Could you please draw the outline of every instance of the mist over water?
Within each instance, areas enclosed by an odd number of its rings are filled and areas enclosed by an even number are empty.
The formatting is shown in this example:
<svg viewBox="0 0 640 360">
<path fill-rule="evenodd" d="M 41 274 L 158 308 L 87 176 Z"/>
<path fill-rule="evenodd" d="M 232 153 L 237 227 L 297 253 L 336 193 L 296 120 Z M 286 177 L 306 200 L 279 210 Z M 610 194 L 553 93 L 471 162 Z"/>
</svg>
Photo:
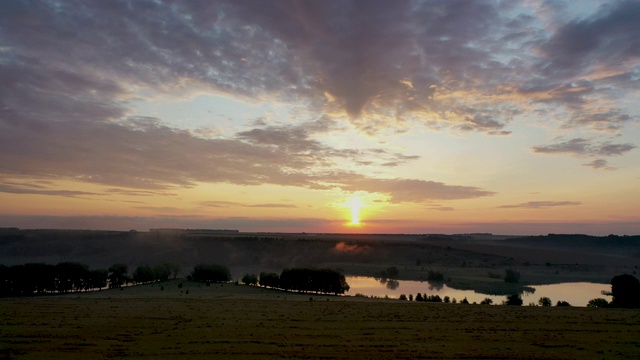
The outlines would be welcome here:
<svg viewBox="0 0 640 360">
<path fill-rule="evenodd" d="M 501 304 L 507 296 L 478 293 L 472 290 L 462 290 L 451 288 L 446 285 L 426 282 L 397 280 L 385 281 L 370 277 L 347 276 L 346 280 L 350 286 L 349 295 L 361 294 L 368 296 L 398 298 L 402 294 L 414 296 L 418 293 L 430 295 L 438 295 L 442 298 L 448 295 L 451 299 L 455 298 L 458 302 L 465 298 L 471 303 L 475 302 L 479 303 L 486 298 L 492 299 L 494 304 Z M 548 285 L 532 285 L 527 287 L 533 288 L 535 292 L 525 292 L 521 294 L 524 306 L 530 303 L 537 304 L 540 297 L 549 297 L 554 305 L 559 301 L 565 301 L 574 306 L 586 306 L 589 300 L 596 298 L 604 298 L 610 301 L 610 297 L 602 295 L 602 291 L 611 291 L 610 284 L 582 282 L 573 282 Z"/>
</svg>

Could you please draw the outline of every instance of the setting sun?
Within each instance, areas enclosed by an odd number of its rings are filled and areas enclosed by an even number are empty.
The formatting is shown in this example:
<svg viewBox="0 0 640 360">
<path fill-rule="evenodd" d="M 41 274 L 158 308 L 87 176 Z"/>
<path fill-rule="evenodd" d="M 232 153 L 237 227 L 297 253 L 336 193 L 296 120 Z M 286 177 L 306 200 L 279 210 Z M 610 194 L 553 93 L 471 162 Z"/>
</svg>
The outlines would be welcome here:
<svg viewBox="0 0 640 360">
<path fill-rule="evenodd" d="M 360 225 L 360 210 L 362 206 L 361 202 L 359 197 L 355 196 L 354 195 L 351 199 L 350 203 L 351 211 L 351 220 L 350 224 L 353 225 Z"/>
</svg>

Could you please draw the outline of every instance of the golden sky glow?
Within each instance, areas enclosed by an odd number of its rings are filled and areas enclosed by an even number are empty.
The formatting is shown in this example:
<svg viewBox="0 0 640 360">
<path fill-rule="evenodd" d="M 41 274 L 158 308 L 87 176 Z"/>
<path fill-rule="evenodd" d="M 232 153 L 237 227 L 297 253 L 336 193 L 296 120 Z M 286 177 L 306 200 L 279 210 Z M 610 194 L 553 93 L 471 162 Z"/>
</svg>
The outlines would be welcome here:
<svg viewBox="0 0 640 360">
<path fill-rule="evenodd" d="M 640 4 L 636 1 L 469 1 L 344 1 L 182 2 L 84 3 L 81 8 L 69 3 L 44 0 L 31 5 L 17 1 L 0 2 L 0 227 L 146 230 L 151 227 L 230 228 L 245 231 L 424 233 L 489 232 L 507 234 L 543 234 L 554 232 L 601 234 L 640 234 L 640 87 L 637 80 L 640 73 Z"/>
</svg>

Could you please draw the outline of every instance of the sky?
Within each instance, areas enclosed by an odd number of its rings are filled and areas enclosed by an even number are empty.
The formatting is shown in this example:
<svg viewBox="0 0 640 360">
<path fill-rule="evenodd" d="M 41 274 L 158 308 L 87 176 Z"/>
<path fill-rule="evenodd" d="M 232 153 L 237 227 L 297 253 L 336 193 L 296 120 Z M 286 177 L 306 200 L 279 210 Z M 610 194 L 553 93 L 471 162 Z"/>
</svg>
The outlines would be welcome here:
<svg viewBox="0 0 640 360">
<path fill-rule="evenodd" d="M 0 227 L 97 229 L 202 228 L 284 232 L 545 234 L 549 233 L 640 234 L 640 1 L 469 1 L 312 1 L 308 0 L 250 1 L 14 1 L 0 1 Z"/>
</svg>

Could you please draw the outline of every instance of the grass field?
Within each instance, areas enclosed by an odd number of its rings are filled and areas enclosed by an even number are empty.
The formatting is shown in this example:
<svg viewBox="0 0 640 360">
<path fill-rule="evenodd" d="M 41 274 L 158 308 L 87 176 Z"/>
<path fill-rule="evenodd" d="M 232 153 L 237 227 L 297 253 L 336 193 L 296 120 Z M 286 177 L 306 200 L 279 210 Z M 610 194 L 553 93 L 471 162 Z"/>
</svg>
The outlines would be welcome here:
<svg viewBox="0 0 640 360">
<path fill-rule="evenodd" d="M 516 307 L 430 303 L 294 294 L 231 284 L 207 286 L 189 282 L 178 288 L 179 280 L 164 283 L 90 293 L 32 298 L 0 298 L 0 358 L 8 359 L 189 358 L 234 358 L 389 359 L 393 358 L 548 359 L 640 359 L 640 311 L 619 309 Z"/>
</svg>

